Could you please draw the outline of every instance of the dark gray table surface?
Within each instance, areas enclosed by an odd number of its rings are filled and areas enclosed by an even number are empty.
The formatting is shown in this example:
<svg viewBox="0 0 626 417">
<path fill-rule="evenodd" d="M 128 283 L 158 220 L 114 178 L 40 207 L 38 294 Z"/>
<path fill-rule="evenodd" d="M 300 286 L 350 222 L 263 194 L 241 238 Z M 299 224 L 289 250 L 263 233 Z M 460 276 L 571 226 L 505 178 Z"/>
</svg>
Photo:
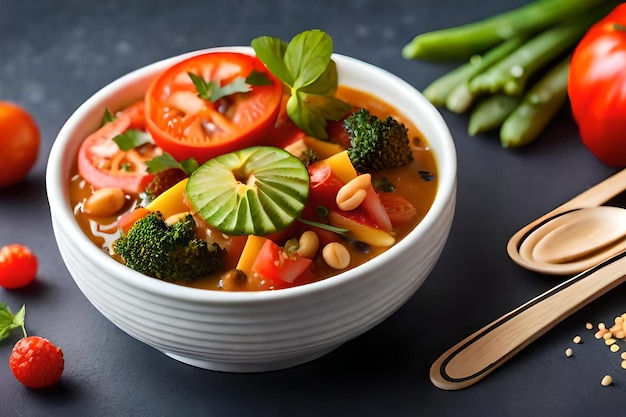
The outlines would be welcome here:
<svg viewBox="0 0 626 417">
<path fill-rule="evenodd" d="M 502 150 L 495 136 L 468 137 L 466 116 L 441 111 L 454 136 L 458 153 L 458 202 L 454 224 L 442 257 L 425 284 L 407 304 L 379 326 L 320 359 L 288 370 L 255 374 L 231 374 L 201 370 L 177 362 L 122 333 L 91 306 L 72 281 L 54 243 L 45 192 L 44 176 L 48 152 L 63 123 L 84 100 L 108 83 L 127 72 L 160 59 L 196 49 L 226 45 L 247 45 L 255 36 L 272 35 L 286 39 L 303 30 L 316 27 L 331 33 L 337 51 L 388 69 L 420 89 L 453 66 L 403 60 L 400 48 L 417 33 L 474 20 L 525 3 L 521 0 L 336 1 L 164 1 L 2 0 L 0 10 L 0 98 L 17 102 L 30 110 L 39 122 L 43 142 L 38 164 L 20 187 L 0 191 L 0 244 L 20 242 L 30 246 L 39 256 L 40 268 L 36 284 L 22 291 L 0 291 L 0 298 L 15 310 L 26 303 L 29 333 L 47 336 L 63 348 L 67 364 L 62 383 L 52 390 L 30 391 L 13 379 L 6 361 L 19 333 L 0 343 L 0 415 L 4 417 L 51 416 L 453 416 L 561 416 L 622 415 L 626 372 L 619 365 L 619 354 L 612 353 L 584 327 L 586 322 L 609 322 L 626 310 L 626 288 L 619 287 L 571 316 L 474 387 L 449 393 L 433 386 L 428 377 L 429 366 L 445 350 L 480 327 L 560 282 L 558 278 L 523 270 L 508 258 L 504 246 L 518 228 L 617 171 L 598 162 L 581 144 L 569 111 L 565 108 L 534 146 L 520 151 Z M 577 333 L 584 337 L 572 359 L 563 354 Z M 599 380 L 608 373 L 616 380 L 613 386 L 602 387 Z"/>
</svg>

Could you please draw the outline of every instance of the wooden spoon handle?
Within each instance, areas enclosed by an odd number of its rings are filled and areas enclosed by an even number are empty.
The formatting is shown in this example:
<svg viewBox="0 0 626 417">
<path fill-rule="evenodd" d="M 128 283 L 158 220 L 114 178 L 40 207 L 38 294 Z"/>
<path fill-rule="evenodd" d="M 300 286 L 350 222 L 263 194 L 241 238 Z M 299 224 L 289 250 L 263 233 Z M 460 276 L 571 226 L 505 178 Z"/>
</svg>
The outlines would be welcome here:
<svg viewBox="0 0 626 417">
<path fill-rule="evenodd" d="M 595 185 L 573 198 L 559 207 L 562 212 L 568 209 L 587 207 L 599 206 L 620 193 L 626 189 L 626 169 L 623 169 L 610 177 Z"/>
<path fill-rule="evenodd" d="M 626 280 L 626 252 L 623 252 L 606 261 L 573 277 L 524 304 L 474 333 L 451 348 L 434 362 L 430 370 L 430 379 L 435 386 L 447 390 L 458 390 L 472 385 L 480 380 L 572 313 Z"/>
</svg>

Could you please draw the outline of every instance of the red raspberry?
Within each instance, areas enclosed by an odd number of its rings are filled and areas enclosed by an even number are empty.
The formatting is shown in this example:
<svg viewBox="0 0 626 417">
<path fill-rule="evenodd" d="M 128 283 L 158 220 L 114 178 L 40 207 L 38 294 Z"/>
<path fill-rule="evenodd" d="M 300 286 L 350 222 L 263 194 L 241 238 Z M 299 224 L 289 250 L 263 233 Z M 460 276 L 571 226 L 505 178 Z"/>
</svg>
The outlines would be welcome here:
<svg viewBox="0 0 626 417">
<path fill-rule="evenodd" d="M 10 368 L 16 379 L 24 385 L 31 388 L 39 388 L 49 386 L 58 382 L 62 375 L 64 368 L 64 359 L 62 350 L 43 337 L 35 336 L 29 336 L 21 339 L 17 342 L 12 351 L 9 360 Z"/>
</svg>

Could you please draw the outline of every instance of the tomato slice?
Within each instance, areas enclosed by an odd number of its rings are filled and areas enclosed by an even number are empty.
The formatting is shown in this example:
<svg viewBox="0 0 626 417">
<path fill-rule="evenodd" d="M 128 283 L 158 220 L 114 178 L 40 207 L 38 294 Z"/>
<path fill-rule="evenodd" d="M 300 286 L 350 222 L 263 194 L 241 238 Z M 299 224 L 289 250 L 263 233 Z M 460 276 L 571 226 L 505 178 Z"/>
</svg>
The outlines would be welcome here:
<svg viewBox="0 0 626 417">
<path fill-rule="evenodd" d="M 278 116 L 283 93 L 283 84 L 270 73 L 257 57 L 235 52 L 210 52 L 188 58 L 172 66 L 154 80 L 146 92 L 146 124 L 157 145 L 180 161 L 192 157 L 201 163 L 218 155 L 257 144 L 273 145 L 267 134 L 274 126 Z M 190 73 L 202 78 L 206 83 L 214 83 L 225 86 L 239 78 L 246 78 L 254 71 L 267 75 L 271 83 L 267 85 L 250 86 L 249 92 L 229 94 L 213 102 L 200 98 L 196 87 L 193 83 Z"/>
<path fill-rule="evenodd" d="M 117 187 L 130 194 L 140 194 L 154 176 L 146 172 L 146 161 L 161 153 L 160 149 L 150 143 L 138 148 L 134 148 L 128 151 L 121 150 L 112 138 L 130 129 L 144 129 L 144 102 L 140 101 L 126 109 L 116 116 L 115 120 L 107 123 L 84 140 L 78 152 L 78 170 L 80 175 L 95 188 Z"/>
</svg>

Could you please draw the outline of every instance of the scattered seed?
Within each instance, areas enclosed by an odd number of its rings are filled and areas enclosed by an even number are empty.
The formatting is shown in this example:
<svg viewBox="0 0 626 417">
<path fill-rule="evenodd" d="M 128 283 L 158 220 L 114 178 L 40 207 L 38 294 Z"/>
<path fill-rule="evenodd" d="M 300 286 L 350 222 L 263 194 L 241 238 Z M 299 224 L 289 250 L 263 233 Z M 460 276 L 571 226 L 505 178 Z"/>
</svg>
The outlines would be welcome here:
<svg viewBox="0 0 626 417">
<path fill-rule="evenodd" d="M 573 350 L 571 348 L 567 348 L 565 352 L 566 356 L 569 357 L 573 356 Z"/>
<path fill-rule="evenodd" d="M 611 376 L 610 375 L 606 375 L 602 378 L 601 383 L 604 386 L 608 386 L 612 384 L 613 382 L 613 380 Z"/>
<path fill-rule="evenodd" d="M 626 352 L 623 352 L 621 355 L 621 359 L 622 359 L 626 360 Z"/>
<path fill-rule="evenodd" d="M 626 369 L 626 360 L 623 360 L 621 363 L 621 367 L 624 369 Z"/>
<path fill-rule="evenodd" d="M 587 322 L 585 326 L 587 330 L 588 329 L 589 330 L 593 329 L 593 324 L 589 322 Z"/>
<path fill-rule="evenodd" d="M 611 352 L 616 352 L 620 350 L 620 349 L 619 345 L 615 343 L 616 344 L 612 344 L 610 347 Z"/>
<path fill-rule="evenodd" d="M 574 337 L 573 340 L 574 343 L 579 344 L 582 342 L 582 338 L 578 335 Z"/>
<path fill-rule="evenodd" d="M 616 339 L 612 338 L 606 338 L 605 340 L 605 344 L 608 346 L 610 346 L 616 343 Z"/>
</svg>

